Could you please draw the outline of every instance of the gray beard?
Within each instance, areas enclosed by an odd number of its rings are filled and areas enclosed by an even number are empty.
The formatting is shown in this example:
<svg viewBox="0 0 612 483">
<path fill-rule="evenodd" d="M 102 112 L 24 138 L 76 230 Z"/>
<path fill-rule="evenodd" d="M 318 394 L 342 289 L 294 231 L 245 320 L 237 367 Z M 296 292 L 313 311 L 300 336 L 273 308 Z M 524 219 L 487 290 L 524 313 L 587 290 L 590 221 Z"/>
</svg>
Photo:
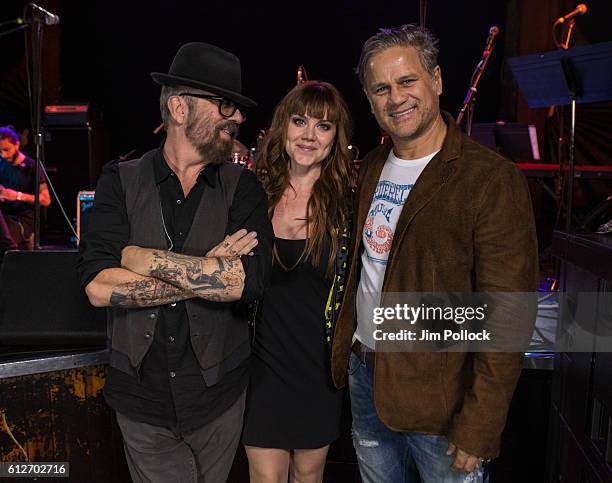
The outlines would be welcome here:
<svg viewBox="0 0 612 483">
<path fill-rule="evenodd" d="M 200 142 L 196 144 L 192 142 L 200 155 L 204 158 L 207 159 L 210 164 L 221 164 L 231 159 L 232 143 L 221 140 L 217 131 L 215 131 L 215 139 L 209 142 L 204 143 Z"/>
<path fill-rule="evenodd" d="M 185 133 L 188 140 L 201 156 L 211 164 L 221 164 L 230 160 L 233 144 L 232 142 L 221 139 L 219 126 L 211 127 L 209 123 L 204 126 L 199 122 L 191 120 L 186 127 Z M 205 135 L 212 131 L 212 135 L 208 136 Z M 209 140 L 203 141 L 205 137 Z M 202 131 L 208 131 L 203 133 Z"/>
</svg>

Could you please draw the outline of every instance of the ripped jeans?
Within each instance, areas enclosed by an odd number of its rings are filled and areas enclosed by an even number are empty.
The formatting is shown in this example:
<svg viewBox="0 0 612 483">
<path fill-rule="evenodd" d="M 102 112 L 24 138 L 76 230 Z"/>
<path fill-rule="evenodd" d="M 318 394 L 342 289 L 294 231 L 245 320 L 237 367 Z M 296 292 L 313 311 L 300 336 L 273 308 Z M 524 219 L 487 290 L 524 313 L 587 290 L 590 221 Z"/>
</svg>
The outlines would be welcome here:
<svg viewBox="0 0 612 483">
<path fill-rule="evenodd" d="M 353 423 L 352 428 L 353 442 L 357 455 L 361 477 L 364 483 L 415 483 L 419 481 L 423 483 L 484 483 L 488 481 L 482 469 L 478 469 L 468 474 L 455 472 L 449 469 L 454 460 L 454 455 L 446 455 L 448 441 L 444 436 L 428 435 L 411 432 L 396 432 L 389 429 L 381 422 L 376 413 L 373 400 L 373 381 L 372 368 L 351 351 L 348 373 Z"/>
</svg>

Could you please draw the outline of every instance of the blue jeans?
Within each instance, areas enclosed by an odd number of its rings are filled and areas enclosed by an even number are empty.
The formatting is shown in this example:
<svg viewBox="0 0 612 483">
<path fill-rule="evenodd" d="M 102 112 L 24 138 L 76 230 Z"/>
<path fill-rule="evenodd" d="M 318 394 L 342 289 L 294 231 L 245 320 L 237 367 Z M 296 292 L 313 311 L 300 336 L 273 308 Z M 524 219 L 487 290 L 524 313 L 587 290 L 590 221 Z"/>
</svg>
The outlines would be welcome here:
<svg viewBox="0 0 612 483">
<path fill-rule="evenodd" d="M 446 455 L 448 441 L 444 436 L 428 435 L 411 432 L 396 432 L 387 428 L 377 416 L 373 400 L 373 381 L 372 368 L 351 352 L 349 363 L 349 384 L 353 422 L 352 428 L 353 442 L 357 455 L 361 476 L 364 483 L 417 483 L 419 475 L 421 483 L 482 483 L 486 481 L 482 469 L 478 469 L 468 474 L 455 472 L 450 469 L 455 455 Z"/>
</svg>

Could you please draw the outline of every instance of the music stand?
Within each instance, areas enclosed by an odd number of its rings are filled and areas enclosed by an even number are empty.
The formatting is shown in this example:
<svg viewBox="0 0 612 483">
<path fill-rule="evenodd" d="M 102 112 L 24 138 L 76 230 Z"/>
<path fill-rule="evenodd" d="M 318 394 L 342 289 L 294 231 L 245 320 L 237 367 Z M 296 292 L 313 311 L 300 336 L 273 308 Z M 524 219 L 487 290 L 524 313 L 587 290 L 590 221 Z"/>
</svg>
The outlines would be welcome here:
<svg viewBox="0 0 612 483">
<path fill-rule="evenodd" d="M 539 151 L 535 126 L 524 123 L 475 123 L 472 129 L 471 138 L 509 158 L 514 161 L 535 162 L 540 160 Z"/>
<path fill-rule="evenodd" d="M 612 100 L 612 41 L 597 44 L 512 58 L 507 61 L 530 108 L 557 106 L 571 104 L 572 108 L 570 128 L 570 142 L 569 163 L 567 173 L 566 231 L 570 232 L 572 212 L 575 169 L 574 164 L 575 142 L 576 104 L 599 102 Z"/>
</svg>

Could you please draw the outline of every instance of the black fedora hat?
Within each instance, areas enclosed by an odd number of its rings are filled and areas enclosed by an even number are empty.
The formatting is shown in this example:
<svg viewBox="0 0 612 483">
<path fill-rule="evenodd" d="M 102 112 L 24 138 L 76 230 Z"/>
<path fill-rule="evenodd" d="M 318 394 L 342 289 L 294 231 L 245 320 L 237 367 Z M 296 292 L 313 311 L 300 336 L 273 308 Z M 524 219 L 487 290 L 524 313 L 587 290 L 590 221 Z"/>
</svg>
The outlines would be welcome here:
<svg viewBox="0 0 612 483">
<path fill-rule="evenodd" d="M 150 75 L 156 83 L 163 85 L 182 85 L 210 91 L 214 93 L 227 98 L 242 106 L 249 107 L 257 106 L 252 99 L 242 95 L 241 68 L 239 59 L 233 54 L 213 45 L 201 42 L 193 42 L 182 45 L 174 57 L 168 74 L 154 72 Z"/>
</svg>

